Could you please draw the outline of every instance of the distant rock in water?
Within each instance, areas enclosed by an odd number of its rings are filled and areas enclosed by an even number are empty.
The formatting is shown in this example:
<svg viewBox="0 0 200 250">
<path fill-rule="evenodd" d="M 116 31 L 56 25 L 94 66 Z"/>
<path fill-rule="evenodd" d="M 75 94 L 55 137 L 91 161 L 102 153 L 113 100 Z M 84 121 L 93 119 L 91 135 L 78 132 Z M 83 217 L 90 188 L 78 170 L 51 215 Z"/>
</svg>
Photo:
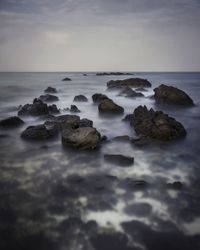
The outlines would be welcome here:
<svg viewBox="0 0 200 250">
<path fill-rule="evenodd" d="M 130 88 L 131 87 L 126 86 L 120 93 L 119 95 L 123 95 L 127 97 L 144 97 L 144 95 L 142 93 L 138 92 L 135 91 Z"/>
<path fill-rule="evenodd" d="M 76 102 L 87 102 L 88 101 L 87 97 L 86 97 L 83 95 L 78 95 L 76 96 L 75 96 L 73 101 Z"/>
<path fill-rule="evenodd" d="M 22 125 L 23 123 L 24 125 L 23 119 L 22 121 L 19 117 L 15 116 L 12 116 L 14 117 L 10 117 L 0 121 L 0 127 L 6 128 L 17 127 Z"/>
<path fill-rule="evenodd" d="M 131 75 L 135 75 L 133 73 L 129 73 L 119 72 L 103 72 L 95 74 L 98 76 L 116 76 Z"/>
<path fill-rule="evenodd" d="M 81 112 L 76 105 L 71 105 L 70 109 L 69 110 L 70 112 L 77 113 Z"/>
<path fill-rule="evenodd" d="M 85 74 L 84 72 L 83 76 L 87 76 L 86 72 Z"/>
<path fill-rule="evenodd" d="M 102 101 L 101 101 L 98 107 L 100 113 L 107 113 L 116 114 L 120 114 L 124 112 L 124 108 L 120 106 L 115 103 L 110 99 L 106 99 Z"/>
<path fill-rule="evenodd" d="M 19 111 L 18 110 L 18 115 L 21 116 L 38 116 L 45 115 L 49 114 L 49 112 L 47 104 L 42 102 L 41 100 L 35 99 L 33 103 L 34 104 L 27 104 L 21 107 Z"/>
<path fill-rule="evenodd" d="M 174 118 L 170 117 L 166 114 L 161 111 L 155 111 L 152 109 L 148 110 L 146 106 L 140 106 L 135 109 L 130 121 L 131 125 L 133 125 L 137 135 L 142 136 L 148 137 L 153 139 L 162 140 L 164 141 L 177 139 L 186 136 L 186 131 L 182 124 L 176 121 Z"/>
<path fill-rule="evenodd" d="M 154 93 L 154 97 L 157 103 L 166 104 L 173 104 L 186 106 L 190 106 L 194 105 L 193 100 L 183 91 L 175 87 L 162 84 L 158 87 L 154 89 L 155 95 Z"/>
<path fill-rule="evenodd" d="M 62 81 L 71 81 L 71 78 L 65 77 L 67 78 L 62 79 Z"/>
<path fill-rule="evenodd" d="M 140 88 L 151 87 L 151 83 L 148 80 L 140 78 L 128 78 L 130 79 L 118 80 L 112 80 L 107 83 L 108 90 L 109 89 L 122 88 L 127 86 L 135 88 Z"/>
<path fill-rule="evenodd" d="M 47 87 L 44 92 L 47 93 L 57 93 L 57 92 L 56 88 L 51 87 Z"/>
<path fill-rule="evenodd" d="M 133 164 L 134 162 L 134 158 L 129 156 L 126 156 L 118 154 L 105 154 L 104 157 L 105 161 L 109 162 L 109 163 L 121 166 L 129 166 Z"/>
<path fill-rule="evenodd" d="M 44 102 L 52 102 L 60 100 L 59 99 L 57 96 L 49 94 L 44 94 L 46 95 L 41 95 L 38 99 Z"/>
<path fill-rule="evenodd" d="M 99 132 L 94 128 L 88 127 L 79 127 L 81 128 L 73 129 L 69 129 L 63 130 L 62 135 L 62 142 L 64 146 L 67 146 L 75 148 L 84 149 L 93 149 L 97 148 L 101 141 L 101 136 Z"/>
<path fill-rule="evenodd" d="M 96 94 L 92 95 L 93 102 L 96 103 L 100 103 L 102 100 L 109 99 L 106 95 L 99 93 L 94 93 Z"/>
</svg>

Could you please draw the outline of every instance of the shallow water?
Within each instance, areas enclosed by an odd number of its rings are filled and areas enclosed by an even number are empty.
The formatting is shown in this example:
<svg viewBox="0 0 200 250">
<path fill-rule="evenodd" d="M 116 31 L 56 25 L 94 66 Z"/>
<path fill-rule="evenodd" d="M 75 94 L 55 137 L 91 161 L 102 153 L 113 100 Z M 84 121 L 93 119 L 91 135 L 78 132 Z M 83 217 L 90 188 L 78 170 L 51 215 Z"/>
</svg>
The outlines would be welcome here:
<svg viewBox="0 0 200 250">
<path fill-rule="evenodd" d="M 20 132 L 29 125 L 43 123 L 39 118 L 25 118 L 25 125 L 17 129 L 7 130 L 0 130 L 0 152 L 1 163 L 0 168 L 0 249 L 65 249 L 69 250 L 86 249 L 108 250 L 157 249 L 185 249 L 196 250 L 200 249 L 200 144 L 200 97 L 200 73 L 135 73 L 135 77 L 147 78 L 152 84 L 152 88 L 143 94 L 147 97 L 153 94 L 153 88 L 162 83 L 179 87 L 190 95 L 195 102 L 195 106 L 190 108 L 157 107 L 151 98 L 138 98 L 134 99 L 118 96 L 118 91 L 106 91 L 106 82 L 110 80 L 129 78 L 125 76 L 97 76 L 89 71 L 84 77 L 82 73 L 0 73 L 0 119 L 16 114 L 18 106 L 22 104 L 31 103 L 34 98 L 42 94 L 47 86 L 56 87 L 59 91 L 57 95 L 60 100 L 55 104 L 62 109 L 66 108 L 73 104 L 74 95 L 83 94 L 88 97 L 89 102 L 76 104 L 81 111 L 80 117 L 93 120 L 94 126 L 109 139 L 100 149 L 93 152 L 76 151 L 62 148 L 60 137 L 53 140 L 41 142 L 26 142 L 20 139 Z M 164 111 L 182 123 L 187 131 L 187 137 L 183 140 L 153 144 L 139 147 L 128 142 L 111 141 L 114 136 L 123 135 L 136 136 L 132 128 L 125 122 L 120 121 L 126 114 L 131 113 L 140 104 Z M 118 104 L 125 108 L 125 114 L 121 116 L 113 117 L 103 117 L 98 115 L 98 106 L 93 104 L 91 97 L 95 93 L 103 93 L 110 97 Z M 103 153 L 119 153 L 135 157 L 134 166 L 124 168 L 104 162 Z M 184 184 L 182 189 L 176 190 L 169 188 L 167 182 L 180 181 Z M 60 81 L 65 77 L 73 78 L 70 82 Z M 136 181 L 145 181 L 137 185 Z"/>
</svg>

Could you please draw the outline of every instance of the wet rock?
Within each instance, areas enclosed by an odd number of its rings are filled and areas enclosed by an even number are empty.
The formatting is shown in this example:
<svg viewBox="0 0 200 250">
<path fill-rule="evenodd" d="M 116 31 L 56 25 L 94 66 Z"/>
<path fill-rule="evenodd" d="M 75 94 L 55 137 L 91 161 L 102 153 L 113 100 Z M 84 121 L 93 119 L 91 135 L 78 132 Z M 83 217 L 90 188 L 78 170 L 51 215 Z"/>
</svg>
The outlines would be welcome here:
<svg viewBox="0 0 200 250">
<path fill-rule="evenodd" d="M 58 128 L 54 124 L 48 125 L 40 124 L 42 125 L 30 126 L 28 127 L 22 132 L 21 137 L 25 139 L 35 139 L 39 140 L 52 138 L 52 137 L 56 136 L 58 132 Z"/>
<path fill-rule="evenodd" d="M 173 104 L 186 106 L 190 106 L 194 105 L 193 100 L 183 91 L 175 87 L 162 84 L 158 87 L 154 89 L 155 95 L 154 93 L 154 97 L 157 103 L 166 104 Z"/>
<path fill-rule="evenodd" d="M 62 81 L 71 81 L 71 78 L 65 77 L 67 78 L 62 79 Z"/>
<path fill-rule="evenodd" d="M 60 112 L 60 111 L 55 104 L 51 104 L 53 105 L 49 105 L 48 108 L 50 114 L 59 114 Z"/>
<path fill-rule="evenodd" d="M 134 158 L 132 157 L 122 155 L 118 154 L 105 154 L 104 157 L 105 161 L 107 161 L 107 162 L 121 166 L 129 166 L 133 164 L 134 162 Z"/>
<path fill-rule="evenodd" d="M 152 109 L 148 110 L 146 106 L 138 106 L 134 111 L 134 115 L 132 120 L 131 121 L 131 125 L 133 125 L 135 130 L 138 135 L 144 137 L 148 137 L 154 139 L 168 141 L 166 140 L 171 140 L 179 138 L 186 136 L 186 131 L 182 124 L 176 121 L 174 118 L 170 117 L 166 114 L 161 111 L 155 111 Z"/>
<path fill-rule="evenodd" d="M 99 103 L 104 100 L 106 99 L 110 99 L 105 95 L 100 93 L 95 93 L 97 94 L 92 95 L 93 102 L 95 103 Z"/>
<path fill-rule="evenodd" d="M 76 148 L 85 149 L 95 149 L 100 144 L 101 140 L 101 136 L 99 132 L 94 128 L 88 127 L 79 127 L 81 128 L 73 129 L 67 129 L 62 132 L 62 141 L 63 145 L 72 147 Z"/>
<path fill-rule="evenodd" d="M 119 80 L 112 80 L 107 83 L 108 90 L 109 89 L 118 88 L 122 88 L 127 86 L 135 88 L 143 87 L 141 88 L 150 87 L 151 87 L 151 83 L 148 80 L 140 78 L 129 78 L 131 79 Z"/>
<path fill-rule="evenodd" d="M 183 185 L 180 181 L 174 181 L 176 182 L 168 183 L 167 185 L 169 188 L 178 190 L 181 189 L 182 189 Z"/>
<path fill-rule="evenodd" d="M 152 206 L 147 203 L 135 203 L 128 205 L 124 210 L 127 214 L 131 215 L 135 215 L 139 217 L 145 217 L 150 215 L 152 211 Z"/>
<path fill-rule="evenodd" d="M 69 108 L 70 112 L 77 113 L 81 112 L 76 105 L 71 105 L 70 110 Z"/>
<path fill-rule="evenodd" d="M 72 128 L 74 129 L 79 127 L 80 123 L 80 117 L 76 115 L 59 115 L 61 116 L 53 117 L 46 122 L 45 124 L 56 124 L 60 130 L 62 130 L 68 128 Z"/>
<path fill-rule="evenodd" d="M 83 95 L 78 95 L 76 96 L 75 96 L 73 101 L 76 102 L 87 102 L 88 101 L 87 97 L 86 97 Z"/>
<path fill-rule="evenodd" d="M 59 98 L 57 96 L 49 94 L 44 94 L 46 95 L 41 95 L 38 99 L 44 102 L 54 102 L 59 100 Z"/>
<path fill-rule="evenodd" d="M 137 146 L 145 146 L 149 144 L 152 140 L 150 138 L 146 137 L 138 137 L 140 138 L 135 138 L 131 140 L 132 143 Z"/>
<path fill-rule="evenodd" d="M 33 102 L 33 104 L 27 104 L 23 106 L 21 106 L 18 112 L 18 115 L 21 116 L 26 116 L 30 115 L 31 116 L 35 116 L 48 115 L 49 113 L 48 107 L 47 104 L 43 103 L 41 100 L 35 99 Z"/>
<path fill-rule="evenodd" d="M 136 88 L 135 91 L 146 92 L 147 92 L 147 89 L 143 88 Z"/>
<path fill-rule="evenodd" d="M 125 116 L 122 120 L 122 121 L 129 122 L 133 119 L 134 115 L 133 114 L 129 114 Z"/>
<path fill-rule="evenodd" d="M 130 137 L 127 135 L 123 135 L 121 136 L 117 136 L 113 138 L 113 140 L 118 141 L 130 141 Z"/>
<path fill-rule="evenodd" d="M 10 117 L 0 121 L 0 127 L 8 128 L 13 127 L 17 127 L 22 125 L 23 124 L 24 124 L 23 120 L 22 120 L 18 117 L 16 116 L 12 116 L 14 117 Z"/>
<path fill-rule="evenodd" d="M 128 87 L 126 87 L 121 91 L 119 95 L 123 95 L 127 97 L 143 97 L 144 95 L 142 93 L 138 92 L 135 91 L 131 89 L 131 88 L 127 86 Z"/>
<path fill-rule="evenodd" d="M 93 121 L 85 118 L 83 119 L 81 119 L 80 122 L 79 126 L 82 127 L 93 127 Z"/>
<path fill-rule="evenodd" d="M 102 101 L 101 102 L 98 107 L 100 113 L 107 113 L 116 114 L 120 114 L 124 112 L 124 108 L 120 106 L 115 103 L 110 99 L 106 99 Z"/>
<path fill-rule="evenodd" d="M 133 73 L 129 73 L 119 72 L 101 72 L 103 73 L 98 73 L 95 75 L 100 76 L 113 76 L 111 75 L 116 76 L 131 75 L 135 75 Z"/>
<path fill-rule="evenodd" d="M 102 143 L 103 142 L 108 140 L 107 136 L 105 135 L 104 134 L 101 138 Z"/>
<path fill-rule="evenodd" d="M 87 74 L 83 74 L 83 76 L 87 76 Z"/>
<path fill-rule="evenodd" d="M 44 92 L 47 93 L 57 93 L 57 92 L 56 88 L 52 87 L 47 87 Z"/>
</svg>

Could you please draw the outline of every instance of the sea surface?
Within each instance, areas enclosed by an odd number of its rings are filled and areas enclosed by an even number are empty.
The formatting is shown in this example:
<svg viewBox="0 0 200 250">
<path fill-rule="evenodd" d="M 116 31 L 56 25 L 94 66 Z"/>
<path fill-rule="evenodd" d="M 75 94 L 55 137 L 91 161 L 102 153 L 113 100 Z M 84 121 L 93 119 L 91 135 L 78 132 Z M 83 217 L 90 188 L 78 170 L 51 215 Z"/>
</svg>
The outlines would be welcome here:
<svg viewBox="0 0 200 250">
<path fill-rule="evenodd" d="M 59 101 L 55 103 L 61 110 L 61 114 L 70 114 L 63 110 L 73 104 L 74 95 L 83 94 L 88 98 L 88 102 L 75 104 L 81 110 L 80 117 L 93 120 L 94 126 L 102 135 L 106 135 L 108 139 L 97 151 L 79 151 L 63 148 L 60 137 L 53 140 L 38 142 L 25 141 L 20 138 L 20 134 L 27 126 L 44 122 L 41 118 L 29 117 L 24 119 L 25 123 L 22 127 L 15 129 L 0 129 L 0 250 L 8 250 L 136 250 L 200 250 L 200 73 L 157 73 L 133 72 L 135 77 L 148 79 L 153 85 L 144 93 L 145 97 L 129 98 L 118 95 L 120 91 L 108 91 L 105 84 L 110 80 L 129 78 L 131 76 L 96 76 L 95 72 L 81 72 L 67 73 L 0 73 L 0 120 L 17 114 L 18 107 L 27 103 L 32 103 L 33 99 L 40 96 L 48 86 L 55 87 L 58 91 Z M 183 124 L 187 132 L 186 138 L 177 141 L 167 142 L 159 142 L 141 146 L 137 146 L 129 142 L 118 142 L 111 139 L 116 136 L 125 135 L 136 137 L 134 130 L 126 122 L 122 122 L 122 118 L 133 111 L 138 105 L 145 105 L 156 110 L 162 110 Z M 157 106 L 153 99 L 149 98 L 153 93 L 153 89 L 160 84 L 165 84 L 175 86 L 185 91 L 193 100 L 196 106 L 188 108 L 182 108 L 167 106 Z M 114 117 L 103 117 L 98 114 L 98 106 L 93 104 L 91 96 L 95 93 L 103 93 L 110 97 L 118 104 L 124 107 L 125 114 Z M 104 162 L 104 153 L 122 154 L 134 157 L 134 165 L 124 168 Z M 182 188 L 172 188 L 168 184 L 179 180 L 182 184 Z M 70 77 L 73 81 L 61 81 L 65 77 Z"/>
</svg>

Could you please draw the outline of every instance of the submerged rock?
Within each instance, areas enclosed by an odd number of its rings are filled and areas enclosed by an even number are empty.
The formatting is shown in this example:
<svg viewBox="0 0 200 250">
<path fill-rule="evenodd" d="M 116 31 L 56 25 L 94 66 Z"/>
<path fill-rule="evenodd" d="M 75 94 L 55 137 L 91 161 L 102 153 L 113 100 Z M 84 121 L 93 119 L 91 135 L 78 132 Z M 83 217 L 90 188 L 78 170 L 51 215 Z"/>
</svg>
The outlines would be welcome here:
<svg viewBox="0 0 200 250">
<path fill-rule="evenodd" d="M 22 126 L 20 125 L 24 124 L 24 121 L 19 118 L 20 117 L 14 116 L 12 117 L 11 117 L 4 119 L 0 121 L 0 127 L 6 128 L 15 127 Z"/>
<path fill-rule="evenodd" d="M 183 91 L 175 87 L 162 84 L 158 87 L 154 89 L 155 95 L 154 93 L 154 97 L 157 103 L 182 105 L 185 106 L 190 106 L 194 105 L 193 100 Z"/>
<path fill-rule="evenodd" d="M 73 101 L 76 102 L 87 102 L 88 101 L 87 97 L 86 97 L 83 95 L 78 95 L 76 96 L 75 96 Z"/>
<path fill-rule="evenodd" d="M 100 113 L 107 113 L 116 114 L 120 114 L 124 112 L 124 108 L 120 106 L 115 103 L 110 99 L 106 99 L 102 101 L 101 101 L 98 107 Z"/>
<path fill-rule="evenodd" d="M 52 87 L 47 87 L 44 92 L 47 93 L 57 93 L 57 92 L 56 88 Z"/>
<path fill-rule="evenodd" d="M 71 78 L 65 77 L 67 78 L 62 79 L 62 81 L 71 81 Z"/>
<path fill-rule="evenodd" d="M 44 94 L 46 95 L 41 95 L 38 99 L 44 102 L 52 102 L 60 100 L 59 99 L 57 96 L 49 94 Z"/>
<path fill-rule="evenodd" d="M 176 121 L 174 118 L 170 117 L 166 114 L 161 111 L 155 111 L 152 109 L 148 110 L 146 106 L 138 106 L 134 111 L 133 117 L 132 117 L 131 121 L 131 125 L 133 125 L 136 132 L 139 136 L 143 136 L 148 137 L 153 139 L 164 140 L 171 140 L 179 138 L 186 136 L 186 131 L 182 124 L 181 123 Z"/>
<path fill-rule="evenodd" d="M 101 136 L 99 132 L 94 128 L 88 127 L 80 127 L 82 128 L 73 129 L 69 129 L 63 130 L 62 135 L 62 141 L 63 145 L 72 147 L 76 148 L 85 149 L 95 149 L 100 144 L 101 140 Z"/>
<path fill-rule="evenodd" d="M 43 103 L 41 100 L 35 99 L 33 103 L 34 104 L 27 104 L 19 108 L 21 109 L 18 111 L 18 115 L 21 116 L 26 116 L 30 115 L 31 116 L 35 116 L 48 115 L 49 113 L 48 107 L 47 104 Z"/>
<path fill-rule="evenodd" d="M 115 164 L 121 166 L 129 166 L 133 164 L 134 162 L 134 158 L 132 157 L 122 155 L 118 154 L 105 154 L 104 157 L 104 159 L 110 163 Z"/>
<path fill-rule="evenodd" d="M 147 87 L 151 87 L 151 83 L 148 80 L 140 78 L 129 78 L 131 79 L 119 80 L 112 80 L 107 83 L 107 85 L 108 89 L 117 88 L 122 88 L 127 86 L 135 88 L 142 87 L 142 88 Z"/>
<path fill-rule="evenodd" d="M 93 102 L 95 103 L 99 103 L 104 100 L 106 99 L 110 99 L 105 95 L 100 93 L 94 93 L 96 94 L 92 95 Z"/>
<path fill-rule="evenodd" d="M 125 95 L 127 97 L 143 97 L 144 95 L 142 93 L 138 92 L 135 91 L 131 89 L 131 88 L 127 86 L 128 87 L 126 87 L 121 91 L 119 95 Z"/>
<path fill-rule="evenodd" d="M 93 121 L 85 118 L 83 119 L 81 119 L 80 122 L 79 126 L 82 127 L 93 127 Z"/>
</svg>

